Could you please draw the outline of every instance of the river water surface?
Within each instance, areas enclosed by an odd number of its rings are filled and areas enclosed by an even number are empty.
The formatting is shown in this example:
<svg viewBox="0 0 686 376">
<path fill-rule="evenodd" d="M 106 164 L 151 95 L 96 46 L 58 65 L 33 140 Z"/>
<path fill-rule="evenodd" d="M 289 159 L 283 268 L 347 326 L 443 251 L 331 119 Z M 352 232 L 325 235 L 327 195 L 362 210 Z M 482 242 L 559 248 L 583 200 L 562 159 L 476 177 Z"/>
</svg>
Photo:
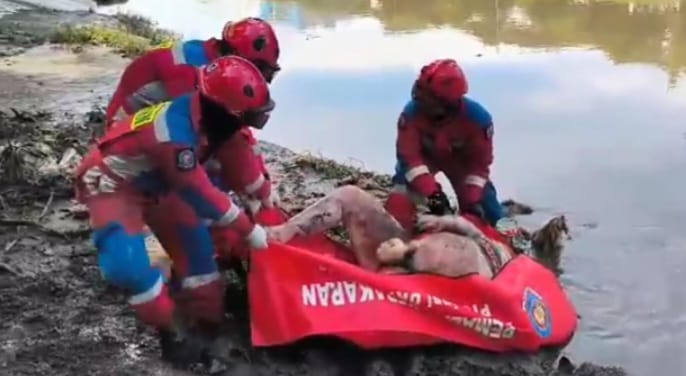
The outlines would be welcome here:
<svg viewBox="0 0 686 376">
<path fill-rule="evenodd" d="M 581 328 L 569 349 L 579 359 L 621 364 L 639 376 L 654 370 L 664 375 L 686 375 L 686 231 L 686 196 L 686 84 L 686 1 L 601 1 L 526 0 L 516 1 L 468 0 L 313 0 L 305 1 L 211 0 L 201 1 L 131 0 L 127 4 L 101 9 L 105 12 L 128 11 L 151 17 L 163 27 L 174 29 L 188 38 L 217 37 L 225 20 L 253 15 L 274 21 L 281 41 L 283 70 L 272 85 L 278 109 L 260 137 L 300 151 L 309 151 L 388 173 L 394 165 L 394 140 L 397 115 L 409 97 L 410 86 L 421 65 L 437 57 L 454 57 L 462 63 L 470 82 L 470 95 L 490 109 L 495 122 L 496 161 L 492 173 L 501 195 L 533 203 L 539 214 L 529 221 L 538 222 L 555 213 L 566 213 L 573 226 L 574 239 L 565 255 L 563 280 L 582 315 Z"/>
</svg>

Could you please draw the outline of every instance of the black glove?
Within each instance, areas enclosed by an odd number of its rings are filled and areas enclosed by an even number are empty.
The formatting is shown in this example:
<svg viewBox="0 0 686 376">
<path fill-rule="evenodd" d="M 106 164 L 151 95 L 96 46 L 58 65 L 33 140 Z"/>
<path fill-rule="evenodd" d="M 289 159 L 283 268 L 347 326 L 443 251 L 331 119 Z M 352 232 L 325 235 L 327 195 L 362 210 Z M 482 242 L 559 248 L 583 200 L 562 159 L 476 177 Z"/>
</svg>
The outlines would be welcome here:
<svg viewBox="0 0 686 376">
<path fill-rule="evenodd" d="M 429 209 L 430 214 L 439 216 L 453 213 L 450 203 L 447 197 L 443 191 L 440 189 L 433 193 L 428 197 L 428 201 L 427 205 Z"/>
</svg>

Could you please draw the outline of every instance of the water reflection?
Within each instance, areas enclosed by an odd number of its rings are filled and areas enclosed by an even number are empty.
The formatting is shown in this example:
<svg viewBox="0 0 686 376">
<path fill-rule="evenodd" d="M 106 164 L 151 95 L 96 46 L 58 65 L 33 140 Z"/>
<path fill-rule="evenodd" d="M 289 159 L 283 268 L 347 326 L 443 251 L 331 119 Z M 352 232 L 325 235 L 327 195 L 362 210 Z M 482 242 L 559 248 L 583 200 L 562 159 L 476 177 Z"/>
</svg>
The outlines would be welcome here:
<svg viewBox="0 0 686 376">
<path fill-rule="evenodd" d="M 582 328 L 571 348 L 583 359 L 626 364 L 639 375 L 658 368 L 671 375 L 681 374 L 681 354 L 686 352 L 686 302 L 683 298 L 686 238 L 681 227 L 686 223 L 686 197 L 681 192 L 686 184 L 686 158 L 684 113 L 686 109 L 686 15 L 681 0 L 650 6 L 627 2 L 442 0 L 311 0 L 289 1 L 228 0 L 182 1 L 169 8 L 168 0 L 132 0 L 107 11 L 130 10 L 147 16 L 191 39 L 216 36 L 226 20 L 255 14 L 274 21 L 282 44 L 282 72 L 272 85 L 277 108 L 267 128 L 258 136 L 296 149 L 314 151 L 341 160 L 352 159 L 370 168 L 387 172 L 393 167 L 395 124 L 419 67 L 434 57 L 454 56 L 461 61 L 470 80 L 470 95 L 487 105 L 496 122 L 496 160 L 492 174 L 503 196 L 512 196 L 535 204 L 542 216 L 565 211 L 574 225 L 575 239 L 564 260 L 567 273 L 564 279 L 583 317 Z M 585 223 L 599 224 L 595 231 L 583 227 Z"/>
<path fill-rule="evenodd" d="M 263 7 L 263 16 L 296 21 L 299 26 L 332 26 L 334 21 L 347 16 L 373 16 L 382 22 L 387 32 L 405 32 L 447 26 L 455 27 L 467 31 L 489 45 L 495 45 L 505 43 L 528 47 L 594 46 L 603 50 L 616 62 L 644 62 L 656 64 L 666 69 L 673 80 L 686 69 L 686 14 L 683 10 L 684 0 L 658 1 L 624 1 L 552 0 L 544 1 L 522 0 L 502 0 L 498 1 L 470 0 L 453 1 L 435 0 L 350 0 L 346 1 L 328 0 L 274 0 Z"/>
</svg>

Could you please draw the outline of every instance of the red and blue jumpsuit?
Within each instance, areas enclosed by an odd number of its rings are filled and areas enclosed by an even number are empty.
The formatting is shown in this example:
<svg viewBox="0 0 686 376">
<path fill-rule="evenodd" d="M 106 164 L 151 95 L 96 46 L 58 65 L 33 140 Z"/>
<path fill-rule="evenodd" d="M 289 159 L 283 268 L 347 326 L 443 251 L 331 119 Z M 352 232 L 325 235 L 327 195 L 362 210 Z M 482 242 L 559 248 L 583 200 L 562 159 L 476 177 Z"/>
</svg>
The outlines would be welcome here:
<svg viewBox="0 0 686 376">
<path fill-rule="evenodd" d="M 217 44 L 220 42 L 214 38 L 206 41 L 196 40 L 164 44 L 133 60 L 125 69 L 107 108 L 106 119 L 108 123 L 112 121 L 124 118 L 147 106 L 171 99 L 195 89 L 197 82 L 197 68 L 206 64 L 219 57 Z"/>
<path fill-rule="evenodd" d="M 450 182 L 457 195 L 460 208 L 465 208 L 470 205 L 479 204 L 489 222 L 494 225 L 504 214 L 503 209 L 497 198 L 496 190 L 490 179 L 490 169 L 493 159 L 493 122 L 490 114 L 483 106 L 470 98 L 464 97 L 459 113 L 438 123 L 432 121 L 422 114 L 414 100 L 410 101 L 404 108 L 399 118 L 396 145 L 397 162 L 393 178 L 394 188 L 386 204 L 386 209 L 406 227 L 411 227 L 416 209 L 414 204 L 424 202 L 435 191 L 438 184 L 434 177 L 436 173 L 443 172 Z"/>
<path fill-rule="evenodd" d="M 219 41 L 213 38 L 205 41 L 195 40 L 167 44 L 148 52 L 134 60 L 125 70 L 107 109 L 107 123 L 128 116 L 145 107 L 175 98 L 196 89 L 198 81 L 198 68 L 219 57 Z M 268 199 L 272 193 L 271 183 L 264 160 L 252 131 L 247 127 L 242 127 L 240 132 L 226 142 L 213 158 L 205 162 L 205 167 L 214 184 L 226 191 L 234 191 L 242 197 L 257 202 Z M 186 209 L 176 207 L 184 204 L 179 201 L 167 200 L 149 210 L 155 210 L 161 213 L 169 213 Z M 227 248 L 222 253 L 230 252 Z"/>
<path fill-rule="evenodd" d="M 199 157 L 206 147 L 206 142 L 199 132 L 199 94 L 193 93 L 143 109 L 130 117 L 113 123 L 104 136 L 89 152 L 77 170 L 76 183 L 77 197 L 88 206 L 94 231 L 93 238 L 98 251 L 99 266 L 106 281 L 131 292 L 130 303 L 143 322 L 162 328 L 172 327 L 175 304 L 170 298 L 162 274 L 150 265 L 144 241 L 146 223 L 158 237 L 173 260 L 180 284 L 179 304 L 181 309 L 201 319 L 217 321 L 222 317 L 222 285 L 214 258 L 214 250 L 206 220 L 216 227 L 235 230 L 245 238 L 252 236 L 256 226 L 231 200 L 228 196 L 213 185 L 204 169 L 199 164 Z M 175 212 L 148 211 L 157 199 L 171 201 L 175 208 Z"/>
</svg>

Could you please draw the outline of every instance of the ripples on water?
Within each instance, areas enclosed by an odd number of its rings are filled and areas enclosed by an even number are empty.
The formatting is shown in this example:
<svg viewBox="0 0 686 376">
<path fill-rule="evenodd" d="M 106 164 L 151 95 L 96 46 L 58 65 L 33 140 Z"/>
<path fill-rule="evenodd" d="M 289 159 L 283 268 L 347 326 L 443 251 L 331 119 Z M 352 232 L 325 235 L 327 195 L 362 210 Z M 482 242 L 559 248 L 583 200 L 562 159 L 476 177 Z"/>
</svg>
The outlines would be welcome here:
<svg viewBox="0 0 686 376">
<path fill-rule="evenodd" d="M 411 83 L 420 66 L 435 57 L 456 56 L 468 73 L 471 95 L 489 107 L 496 124 L 496 161 L 492 174 L 501 194 L 530 202 L 543 209 L 532 221 L 542 221 L 551 214 L 565 212 L 574 224 L 575 239 L 566 252 L 564 280 L 584 319 L 571 350 L 583 359 L 622 363 L 641 375 L 658 368 L 665 375 L 681 375 L 686 351 L 686 305 L 684 291 L 686 200 L 684 196 L 686 161 L 686 84 L 682 75 L 686 69 L 686 1 L 536 1 L 360 0 L 260 1 L 254 0 L 178 1 L 171 8 L 167 0 L 136 0 L 104 11 L 130 10 L 153 18 L 163 26 L 182 32 L 188 38 L 216 36 L 227 18 L 257 15 L 275 22 L 282 44 L 282 73 L 272 85 L 278 106 L 273 119 L 260 136 L 299 150 L 309 150 L 388 173 L 393 166 L 394 129 L 398 113 L 408 98 Z"/>
</svg>

